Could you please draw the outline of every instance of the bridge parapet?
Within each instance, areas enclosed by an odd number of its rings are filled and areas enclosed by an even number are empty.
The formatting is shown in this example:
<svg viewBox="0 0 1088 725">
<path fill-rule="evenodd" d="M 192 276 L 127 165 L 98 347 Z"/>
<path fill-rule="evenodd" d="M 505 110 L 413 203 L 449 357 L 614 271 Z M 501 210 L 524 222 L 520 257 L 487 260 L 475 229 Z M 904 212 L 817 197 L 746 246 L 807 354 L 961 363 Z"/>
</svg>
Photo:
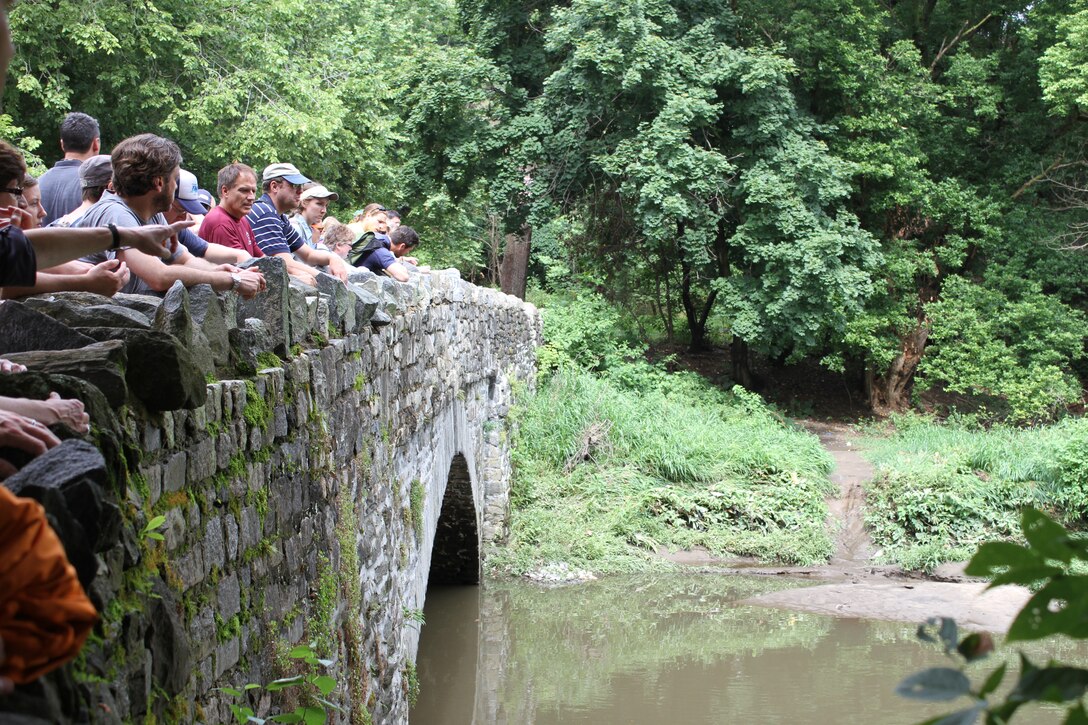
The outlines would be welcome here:
<svg viewBox="0 0 1088 725">
<path fill-rule="evenodd" d="M 414 611 L 421 609 L 433 555 L 443 574 L 472 572 L 463 555 L 475 545 L 476 555 L 505 532 L 510 475 L 507 416 L 514 381 L 532 384 L 541 321 L 535 309 L 515 298 L 468 284 L 452 270 L 399 283 L 359 273 L 347 287 L 323 278 L 317 290 L 289 284 L 278 259 L 260 261 L 271 287 L 260 305 L 201 289 L 173 288 L 164 299 L 59 295 L 0 305 L 0 352 L 47 373 L 0 377 L 0 395 L 58 389 L 83 398 L 92 414 L 97 452 L 82 441 L 70 440 L 8 481 L 9 486 L 48 504 L 70 551 L 82 550 L 81 578 L 103 616 L 98 635 L 77 662 L 0 705 L 50 720 L 127 721 L 154 714 L 163 722 L 229 723 L 231 698 L 215 688 L 266 682 L 295 672 L 285 653 L 294 644 L 311 641 L 334 665 L 341 722 L 406 722 L 407 677 L 419 633 Z M 11 326 L 38 325 L 50 338 L 3 333 Z M 141 532 L 156 516 L 163 516 L 161 543 Z M 260 715 L 270 704 L 267 699 L 252 702 Z M 94 506 L 85 506 L 86 490 L 94 490 Z"/>
</svg>

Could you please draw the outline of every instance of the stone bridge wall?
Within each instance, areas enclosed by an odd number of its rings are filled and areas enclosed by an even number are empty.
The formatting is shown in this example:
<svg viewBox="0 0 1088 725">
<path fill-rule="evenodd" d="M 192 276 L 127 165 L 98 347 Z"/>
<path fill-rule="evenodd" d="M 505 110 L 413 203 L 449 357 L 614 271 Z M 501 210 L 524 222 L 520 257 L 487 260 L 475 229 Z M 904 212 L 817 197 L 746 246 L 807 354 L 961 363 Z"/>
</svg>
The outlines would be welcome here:
<svg viewBox="0 0 1088 725">
<path fill-rule="evenodd" d="M 462 580 L 473 573 L 464 556 L 504 534 L 510 474 L 506 415 L 514 384 L 532 384 L 540 318 L 532 307 L 506 295 L 462 282 L 452 270 L 402 284 L 360 273 L 347 288 L 323 278 L 321 291 L 289 285 L 278 260 L 260 260 L 271 287 L 266 297 L 242 304 L 204 288 L 173 288 L 164 300 L 120 296 L 110 301 L 75 294 L 0 305 L 0 354 L 25 361 L 33 372 L 0 380 L 0 391 L 41 397 L 49 386 L 84 398 L 93 414 L 95 447 L 70 439 L 7 481 L 10 488 L 45 502 L 103 619 L 78 662 L 0 702 L 0 721 L 17 711 L 58 720 L 231 723 L 230 698 L 215 688 L 267 682 L 299 672 L 300 662 L 287 656 L 295 643 L 313 643 L 319 655 L 332 659 L 341 722 L 405 722 L 427 574 Z M 288 697 L 254 693 L 247 702 L 261 715 L 294 705 Z M 162 542 L 142 530 L 160 514 Z"/>
</svg>

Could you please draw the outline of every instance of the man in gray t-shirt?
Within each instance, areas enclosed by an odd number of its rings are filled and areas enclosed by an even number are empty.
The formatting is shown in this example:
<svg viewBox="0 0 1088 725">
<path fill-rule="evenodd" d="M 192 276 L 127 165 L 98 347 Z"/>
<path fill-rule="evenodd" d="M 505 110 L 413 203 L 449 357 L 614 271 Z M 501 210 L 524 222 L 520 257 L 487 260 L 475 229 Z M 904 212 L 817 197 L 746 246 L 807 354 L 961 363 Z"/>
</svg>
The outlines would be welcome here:
<svg viewBox="0 0 1088 725">
<path fill-rule="evenodd" d="M 46 226 L 82 205 L 82 187 L 79 172 L 82 162 L 98 154 L 100 149 L 99 124 L 93 117 L 83 113 L 74 112 L 67 115 L 60 128 L 60 143 L 64 156 L 39 179 L 42 206 L 47 212 L 42 224 Z"/>
<path fill-rule="evenodd" d="M 177 189 L 181 158 L 180 150 L 173 141 L 149 133 L 126 139 L 116 146 L 111 155 L 115 192 L 105 192 L 99 202 L 90 207 L 75 226 L 81 227 L 134 227 L 165 222 L 163 214 L 173 203 Z M 126 263 L 131 273 L 129 282 L 122 291 L 147 294 L 162 294 L 179 280 L 185 285 L 208 284 L 217 292 L 234 290 L 244 297 L 252 297 L 265 287 L 263 275 L 257 271 L 240 269 L 231 265 L 216 265 L 196 257 L 180 245 L 168 263 L 131 248 L 123 247 L 107 253 Z"/>
</svg>

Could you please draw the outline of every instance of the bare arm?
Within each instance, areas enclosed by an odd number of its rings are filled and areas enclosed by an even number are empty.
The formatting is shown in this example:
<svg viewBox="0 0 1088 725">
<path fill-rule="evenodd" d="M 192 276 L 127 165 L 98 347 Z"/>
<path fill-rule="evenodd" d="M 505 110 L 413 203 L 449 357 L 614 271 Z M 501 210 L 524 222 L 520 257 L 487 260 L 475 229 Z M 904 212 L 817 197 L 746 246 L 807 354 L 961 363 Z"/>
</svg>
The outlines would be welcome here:
<svg viewBox="0 0 1088 725">
<path fill-rule="evenodd" d="M 340 256 L 330 252 L 314 249 L 306 245 L 302 245 L 295 253 L 300 258 L 309 265 L 313 267 L 320 266 L 327 266 L 332 274 L 343 281 L 347 281 L 348 273 L 346 263 Z"/>
<path fill-rule="evenodd" d="M 111 248 L 114 237 L 108 228 L 40 228 L 23 231 L 34 248 L 39 269 L 49 268 L 81 257 Z M 155 225 L 127 228 L 117 227 L 120 244 L 137 249 L 146 256 L 168 257 L 172 249 L 176 247 L 176 236 L 179 231 L 192 225 L 188 220 L 170 225 Z"/>
<path fill-rule="evenodd" d="M 133 273 L 156 292 L 165 292 L 177 281 L 181 281 L 186 287 L 201 284 L 210 284 L 215 291 L 226 291 L 232 288 L 233 280 L 229 272 L 217 270 L 211 265 L 199 259 L 193 264 L 194 258 L 186 250 L 171 264 L 165 264 L 159 259 L 132 248 L 118 252 L 118 257 L 127 263 Z"/>
<path fill-rule="evenodd" d="M 209 243 L 204 259 L 213 264 L 239 264 L 251 258 L 249 254 L 243 250 L 224 246 L 220 244 Z"/>
<path fill-rule="evenodd" d="M 289 253 L 281 253 L 274 255 L 284 260 L 288 274 L 311 286 L 316 286 L 316 275 L 320 272 L 308 265 L 298 261 Z"/>
<path fill-rule="evenodd" d="M 85 433 L 89 431 L 89 416 L 85 411 L 83 403 L 77 399 L 64 399 L 54 392 L 45 400 L 37 400 L 21 398 L 0 397 L 0 409 L 30 418 L 46 425 L 63 423 L 77 433 Z"/>
<path fill-rule="evenodd" d="M 1 294 L 4 299 L 17 298 L 37 294 L 64 291 L 83 291 L 109 296 L 116 294 L 129 280 L 129 272 L 126 264 L 119 260 L 108 260 L 97 265 L 89 266 L 82 272 L 37 272 L 35 285 L 28 287 L 4 287 Z"/>
<path fill-rule="evenodd" d="M 385 268 L 384 272 L 389 276 L 398 281 L 403 282 L 407 282 L 410 278 L 407 270 L 404 265 L 399 262 L 395 262 L 389 266 Z"/>
</svg>

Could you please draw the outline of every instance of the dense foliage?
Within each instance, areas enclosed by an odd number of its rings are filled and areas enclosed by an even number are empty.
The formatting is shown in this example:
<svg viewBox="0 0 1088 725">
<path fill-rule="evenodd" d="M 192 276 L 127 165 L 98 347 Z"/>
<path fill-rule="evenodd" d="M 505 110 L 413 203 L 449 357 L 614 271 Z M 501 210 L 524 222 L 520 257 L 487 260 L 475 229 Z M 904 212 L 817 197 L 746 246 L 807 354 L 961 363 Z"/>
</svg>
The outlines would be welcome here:
<svg viewBox="0 0 1088 725">
<path fill-rule="evenodd" d="M 963 561 L 985 540 L 1017 538 L 1022 507 L 1033 506 L 1060 513 L 1064 523 L 1082 529 L 1088 510 L 1088 421 L 1071 419 L 1046 428 L 1017 429 L 1005 427 L 980 428 L 974 420 L 953 420 L 942 423 L 918 416 L 895 416 L 892 429 L 878 428 L 865 440 L 865 451 L 873 462 L 877 473 L 867 488 L 868 522 L 874 541 L 888 559 L 911 569 L 930 569 L 945 561 Z"/>
<path fill-rule="evenodd" d="M 660 365 L 650 365 L 618 331 L 624 329 L 623 316 L 597 296 L 575 294 L 545 296 L 544 321 L 545 345 L 538 351 L 543 374 L 536 393 L 524 393 L 518 405 L 510 545 L 488 561 L 500 572 L 522 574 L 555 563 L 601 572 L 635 571 L 667 566 L 660 553 L 701 547 L 720 557 L 747 555 L 809 565 L 826 559 L 832 550 L 825 498 L 835 489 L 828 479 L 832 461 L 814 437 L 793 427 L 756 396 L 738 387 L 726 393 L 691 373 L 669 373 Z"/>
<path fill-rule="evenodd" d="M 24 0 L 11 15 L 18 50 L 0 129 L 49 164 L 57 157 L 55 128 L 66 110 L 80 109 L 100 118 L 106 144 L 147 129 L 176 137 L 205 186 L 218 166 L 239 157 L 257 166 L 284 159 L 345 194 L 343 213 L 374 199 L 411 209 L 406 221 L 423 230 L 429 261 L 455 264 L 475 280 L 494 275 L 511 237 L 530 245 L 527 272 L 546 285 L 562 270 L 564 284 L 598 292 L 630 313 L 642 338 L 667 337 L 701 347 L 729 344 L 735 381 L 749 385 L 752 354 L 783 363 L 812 359 L 864 382 L 874 411 L 885 412 L 909 405 L 915 381 L 975 399 L 995 416 L 1030 422 L 1059 414 L 1083 393 L 1087 261 L 1072 249 L 1088 242 L 1086 7 L 1083 0 L 873 3 L 869 0 L 789 0 L 785 2 L 434 0 L 406 2 L 270 0 L 252 8 L 222 1 Z"/>
</svg>

